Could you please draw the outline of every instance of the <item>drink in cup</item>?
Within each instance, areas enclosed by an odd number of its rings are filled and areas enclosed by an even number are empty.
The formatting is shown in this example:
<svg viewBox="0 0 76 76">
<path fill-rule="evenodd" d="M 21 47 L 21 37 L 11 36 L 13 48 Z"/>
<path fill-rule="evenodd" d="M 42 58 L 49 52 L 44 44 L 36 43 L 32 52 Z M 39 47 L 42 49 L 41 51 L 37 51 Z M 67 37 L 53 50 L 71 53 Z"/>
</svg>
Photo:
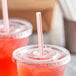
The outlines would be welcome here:
<svg viewBox="0 0 76 76">
<path fill-rule="evenodd" d="M 18 49 L 14 51 L 13 55 L 14 61 L 16 61 L 17 64 L 18 76 L 64 76 L 65 66 L 70 60 L 70 55 L 67 49 L 53 45 L 44 45 L 43 47 L 44 51 L 44 55 L 42 56 L 40 55 L 38 46 L 36 45 L 28 45 L 30 46 L 23 47 Z"/>
<path fill-rule="evenodd" d="M 4 29 L 3 21 L 1 19 L 0 22 L 0 76 L 17 76 L 17 68 L 16 64 L 12 61 L 12 54 L 14 50 L 22 46 L 23 46 L 27 45 L 29 40 L 29 36 L 31 35 L 32 31 L 32 27 L 30 23 L 26 21 L 20 20 L 12 19 L 8 22 L 10 23 L 9 32 L 10 33 L 6 33 Z"/>
</svg>

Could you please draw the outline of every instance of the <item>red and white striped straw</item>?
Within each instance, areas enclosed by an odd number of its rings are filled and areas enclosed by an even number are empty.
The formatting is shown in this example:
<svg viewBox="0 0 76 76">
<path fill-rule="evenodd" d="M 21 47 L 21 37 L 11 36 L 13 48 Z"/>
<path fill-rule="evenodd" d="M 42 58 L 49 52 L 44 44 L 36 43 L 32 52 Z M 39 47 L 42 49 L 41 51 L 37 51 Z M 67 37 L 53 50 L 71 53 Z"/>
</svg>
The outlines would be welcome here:
<svg viewBox="0 0 76 76">
<path fill-rule="evenodd" d="M 8 13 L 7 0 L 2 0 L 2 4 L 3 16 L 4 26 L 4 30 L 5 28 L 6 33 L 9 33 L 9 24 Z"/>
<path fill-rule="evenodd" d="M 37 26 L 38 38 L 39 51 L 41 56 L 45 55 L 44 54 L 43 47 L 43 38 L 42 25 L 42 21 L 41 16 L 41 12 L 36 12 L 36 14 Z"/>
</svg>

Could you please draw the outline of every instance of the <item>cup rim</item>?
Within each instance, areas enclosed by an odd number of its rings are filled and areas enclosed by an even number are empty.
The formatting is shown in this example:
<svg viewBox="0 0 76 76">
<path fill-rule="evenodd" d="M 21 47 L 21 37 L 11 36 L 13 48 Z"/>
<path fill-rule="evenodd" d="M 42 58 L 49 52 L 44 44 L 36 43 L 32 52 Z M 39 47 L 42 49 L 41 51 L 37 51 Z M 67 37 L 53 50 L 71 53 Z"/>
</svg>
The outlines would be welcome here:
<svg viewBox="0 0 76 76">
<path fill-rule="evenodd" d="M 29 29 L 27 30 L 26 30 L 20 33 L 19 31 L 19 33 L 15 33 L 13 34 L 9 32 L 9 34 L 4 32 L 5 33 L 0 33 L 1 36 L 7 35 L 11 36 L 10 35 L 16 38 L 22 38 L 30 36 L 32 34 L 32 30 L 33 28 L 31 23 L 25 20 L 19 19 L 9 19 L 9 23 L 16 23 L 16 24 L 20 23 L 24 25 L 27 25 L 25 26 Z M 0 22 L 1 24 L 3 20 L 1 18 Z"/>
<path fill-rule="evenodd" d="M 49 61 L 41 60 L 42 61 L 38 60 L 33 60 L 35 61 L 30 60 L 30 62 L 28 62 L 19 58 L 18 59 L 19 55 L 17 58 L 17 53 L 19 53 L 20 51 L 23 52 L 21 51 L 25 52 L 24 48 L 25 49 L 29 49 L 31 47 L 38 47 L 38 45 L 33 45 L 25 46 L 15 50 L 13 53 L 13 58 L 17 61 L 25 63 L 38 64 L 48 64 L 46 63 L 53 65 L 63 65 L 68 63 L 71 59 L 70 54 L 68 50 L 62 47 L 54 45 L 50 45 L 46 44 L 43 46 L 46 46 L 48 49 L 48 47 L 57 48 L 57 49 L 62 51 L 62 52 L 66 54 L 67 55 L 63 58 L 59 60 L 50 62 Z"/>
</svg>

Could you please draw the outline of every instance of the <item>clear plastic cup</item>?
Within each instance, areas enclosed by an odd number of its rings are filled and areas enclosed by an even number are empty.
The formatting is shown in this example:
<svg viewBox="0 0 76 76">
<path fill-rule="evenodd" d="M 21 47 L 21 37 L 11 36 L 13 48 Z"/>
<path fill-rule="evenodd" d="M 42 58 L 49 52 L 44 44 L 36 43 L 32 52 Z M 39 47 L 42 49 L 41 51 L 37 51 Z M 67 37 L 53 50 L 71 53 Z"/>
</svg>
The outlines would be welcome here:
<svg viewBox="0 0 76 76">
<path fill-rule="evenodd" d="M 12 58 L 12 54 L 14 50 L 20 47 L 25 46 L 28 44 L 29 38 L 29 37 L 32 33 L 32 26 L 29 22 L 21 20 L 14 19 L 10 19 L 9 24 L 10 24 L 9 33 L 6 33 L 4 27 L 3 22 L 4 21 L 0 20 L 0 75 L 3 76 L 17 76 L 17 67 L 15 63 L 13 63 Z"/>
<path fill-rule="evenodd" d="M 42 46 L 44 47 L 44 56 L 40 56 L 39 51 L 39 49 L 37 45 L 32 45 L 24 47 L 18 49 L 14 51 L 13 56 L 13 57 L 17 64 L 18 76 L 64 76 L 65 66 L 70 60 L 71 58 L 70 59 L 70 54 L 67 49 L 53 45 L 46 45 Z"/>
</svg>

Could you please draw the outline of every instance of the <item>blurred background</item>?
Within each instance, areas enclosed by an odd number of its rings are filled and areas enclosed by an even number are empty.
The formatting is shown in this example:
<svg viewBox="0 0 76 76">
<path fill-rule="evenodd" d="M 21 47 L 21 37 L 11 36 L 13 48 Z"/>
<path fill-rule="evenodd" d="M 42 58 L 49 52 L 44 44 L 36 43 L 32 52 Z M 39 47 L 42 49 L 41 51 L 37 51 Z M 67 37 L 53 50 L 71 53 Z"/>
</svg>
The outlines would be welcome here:
<svg viewBox="0 0 76 76">
<path fill-rule="evenodd" d="M 58 1 L 58 2 L 55 0 L 8 0 L 9 16 L 10 18 L 14 18 L 26 20 L 30 22 L 31 24 L 32 22 L 33 28 L 33 34 L 31 35 L 29 44 L 35 44 L 39 43 L 37 41 L 37 32 L 36 21 L 36 17 L 35 13 L 38 11 L 40 11 L 42 14 L 42 22 L 44 35 L 43 39 L 44 37 L 44 42 L 45 44 L 49 44 L 61 46 L 67 48 L 71 53 L 72 58 L 71 62 L 67 65 L 66 74 L 66 76 L 76 76 L 76 64 L 75 66 L 76 62 L 76 54 L 75 56 L 76 52 L 76 24 L 75 20 L 76 21 L 74 9 L 75 10 L 72 5 L 74 3 L 75 5 L 74 1 L 71 0 L 66 0 L 64 3 L 64 0 L 62 0 L 62 3 L 61 0 Z M 2 19 L 2 7 L 0 6 L 0 19 Z M 72 4 L 70 6 L 70 4 L 68 5 L 68 1 Z M 0 1 L 0 5 L 1 5 L 1 0 Z M 65 4 L 66 1 L 66 6 Z"/>
</svg>

